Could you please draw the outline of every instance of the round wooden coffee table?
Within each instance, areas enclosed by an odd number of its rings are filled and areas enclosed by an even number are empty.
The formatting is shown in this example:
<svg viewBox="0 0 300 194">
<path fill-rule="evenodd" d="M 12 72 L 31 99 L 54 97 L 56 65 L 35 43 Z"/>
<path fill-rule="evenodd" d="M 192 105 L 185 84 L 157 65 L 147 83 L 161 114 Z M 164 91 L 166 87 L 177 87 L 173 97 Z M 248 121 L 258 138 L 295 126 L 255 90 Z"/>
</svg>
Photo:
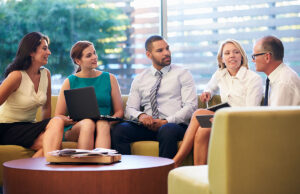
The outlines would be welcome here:
<svg viewBox="0 0 300 194">
<path fill-rule="evenodd" d="M 126 155 L 122 155 L 121 162 L 107 165 L 88 165 L 84 164 L 76 165 L 49 164 L 44 158 L 32 158 L 9 161 L 4 163 L 3 180 L 3 191 L 7 194 L 22 193 L 41 194 L 78 193 L 82 194 L 103 193 L 133 194 L 137 193 L 142 194 L 167 194 L 167 177 L 169 172 L 174 166 L 173 160 L 164 158 L 147 156 Z"/>
</svg>

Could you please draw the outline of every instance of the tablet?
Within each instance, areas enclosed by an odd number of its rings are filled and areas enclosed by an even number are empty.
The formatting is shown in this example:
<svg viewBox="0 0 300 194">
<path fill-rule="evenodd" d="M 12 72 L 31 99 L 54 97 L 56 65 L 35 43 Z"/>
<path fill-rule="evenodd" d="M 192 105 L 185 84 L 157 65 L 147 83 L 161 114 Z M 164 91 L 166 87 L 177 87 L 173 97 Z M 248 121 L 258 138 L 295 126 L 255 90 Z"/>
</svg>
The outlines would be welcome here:
<svg viewBox="0 0 300 194">
<path fill-rule="evenodd" d="M 196 117 L 199 123 L 202 128 L 211 128 L 212 124 L 213 123 L 209 120 L 215 116 L 213 115 L 200 115 L 196 116 Z"/>
</svg>

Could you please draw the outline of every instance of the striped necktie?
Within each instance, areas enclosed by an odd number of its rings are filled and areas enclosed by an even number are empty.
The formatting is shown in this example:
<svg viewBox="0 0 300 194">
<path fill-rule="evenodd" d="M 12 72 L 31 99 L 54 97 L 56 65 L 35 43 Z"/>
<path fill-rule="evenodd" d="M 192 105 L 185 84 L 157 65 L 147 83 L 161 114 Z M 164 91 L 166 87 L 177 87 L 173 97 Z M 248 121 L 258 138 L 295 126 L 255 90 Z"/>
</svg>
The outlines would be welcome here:
<svg viewBox="0 0 300 194">
<path fill-rule="evenodd" d="M 265 91 L 264 104 L 262 105 L 267 106 L 268 106 L 268 99 L 269 85 L 269 81 L 270 81 L 267 77 L 266 82 Z"/>
<path fill-rule="evenodd" d="M 151 87 L 150 94 L 150 100 L 152 111 L 152 117 L 155 118 L 159 118 L 159 113 L 157 107 L 157 92 L 159 88 L 161 82 L 162 76 L 163 73 L 161 71 L 157 71 L 155 74 L 155 76 L 158 76 L 158 78 L 156 82 L 152 88 Z"/>
</svg>

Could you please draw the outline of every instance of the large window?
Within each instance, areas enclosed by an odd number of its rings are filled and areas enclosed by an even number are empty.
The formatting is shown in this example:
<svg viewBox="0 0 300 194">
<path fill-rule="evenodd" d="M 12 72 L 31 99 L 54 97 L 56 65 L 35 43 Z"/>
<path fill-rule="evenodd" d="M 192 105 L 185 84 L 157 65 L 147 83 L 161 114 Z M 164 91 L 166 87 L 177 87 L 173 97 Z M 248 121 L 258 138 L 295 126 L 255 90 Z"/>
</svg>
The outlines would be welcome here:
<svg viewBox="0 0 300 194">
<path fill-rule="evenodd" d="M 99 69 L 113 73 L 117 76 L 123 94 L 128 93 L 133 77 L 139 70 L 144 68 L 148 61 L 143 58 L 143 43 L 149 34 L 159 34 L 159 13 L 160 1 L 151 0 L 151 3 L 146 3 L 142 0 L 53 0 L 0 0 L 0 70 L 2 74 L 6 67 L 14 58 L 20 39 L 26 34 L 33 31 L 39 31 L 47 35 L 51 39 L 50 48 L 52 54 L 49 58 L 49 62 L 46 67 L 52 72 L 52 94 L 57 95 L 64 79 L 69 75 L 74 73 L 75 67 L 68 55 L 72 45 L 77 41 L 82 40 L 88 40 L 94 43 L 98 56 Z"/>
<path fill-rule="evenodd" d="M 168 40 L 172 53 L 172 62 L 177 65 L 184 66 L 190 69 L 197 84 L 199 94 L 217 68 L 216 56 L 220 43 L 228 38 L 232 38 L 241 42 L 249 57 L 252 52 L 252 46 L 257 38 L 270 34 L 278 36 L 283 42 L 285 47 L 285 62 L 300 74 L 300 16 L 300 0 L 281 1 L 277 0 L 246 0 L 242 1 L 206 0 L 154 0 L 150 1 L 138 0 L 11 0 L 0 0 L 0 71 L 2 74 L 5 68 L 12 60 L 15 54 L 19 41 L 24 34 L 34 31 L 40 31 L 50 37 L 51 41 L 50 48 L 52 53 L 47 66 L 52 74 L 52 86 L 53 94 L 57 95 L 64 79 L 75 71 L 69 55 L 70 47 L 78 40 L 88 40 L 94 43 L 99 57 L 99 69 L 115 74 L 118 78 L 122 94 L 128 94 L 134 76 L 152 64 L 145 56 L 144 43 L 147 37 L 153 34 L 162 34 Z M 254 70 L 254 64 L 250 61 L 250 68 Z"/>
<path fill-rule="evenodd" d="M 198 92 L 200 92 L 208 81 L 217 68 L 216 56 L 220 43 L 227 39 L 235 39 L 239 41 L 246 51 L 249 61 L 250 69 L 255 70 L 255 68 L 251 58 L 253 43 L 259 38 L 266 35 L 274 35 L 278 37 L 282 40 L 285 47 L 285 56 L 284 61 L 300 74 L 300 1 L 260 0 L 249 0 L 239 1 L 233 0 L 229 1 L 219 0 L 173 0 L 168 2 L 167 9 L 168 22 L 167 25 L 167 35 L 169 43 L 173 52 L 173 63 L 180 64 L 189 67 L 197 84 Z"/>
</svg>

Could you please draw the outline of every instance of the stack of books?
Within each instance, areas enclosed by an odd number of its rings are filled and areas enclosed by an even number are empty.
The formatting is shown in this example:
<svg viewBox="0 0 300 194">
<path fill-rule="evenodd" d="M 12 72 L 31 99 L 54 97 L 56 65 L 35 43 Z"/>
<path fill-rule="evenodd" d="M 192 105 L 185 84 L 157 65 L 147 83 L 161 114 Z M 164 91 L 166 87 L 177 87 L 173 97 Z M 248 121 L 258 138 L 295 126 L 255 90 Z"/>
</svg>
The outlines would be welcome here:
<svg viewBox="0 0 300 194">
<path fill-rule="evenodd" d="M 46 157 L 46 161 L 52 163 L 94 163 L 105 164 L 109 164 L 117 162 L 121 160 L 121 154 L 118 154 L 116 150 L 101 148 L 97 148 L 93 150 L 73 149 L 66 149 L 53 151 L 48 153 L 48 156 Z"/>
</svg>

